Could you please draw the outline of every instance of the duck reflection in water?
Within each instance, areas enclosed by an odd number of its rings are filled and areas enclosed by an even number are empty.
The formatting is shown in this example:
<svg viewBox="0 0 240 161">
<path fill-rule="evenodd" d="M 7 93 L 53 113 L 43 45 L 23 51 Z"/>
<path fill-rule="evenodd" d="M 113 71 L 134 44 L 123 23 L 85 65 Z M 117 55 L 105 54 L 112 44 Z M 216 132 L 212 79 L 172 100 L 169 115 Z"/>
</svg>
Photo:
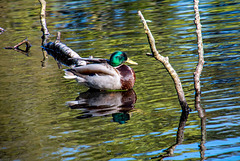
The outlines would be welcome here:
<svg viewBox="0 0 240 161">
<path fill-rule="evenodd" d="M 72 109 L 78 109 L 82 110 L 81 115 L 76 118 L 80 119 L 89 118 L 89 117 L 102 116 L 112 115 L 114 123 L 115 122 L 119 122 L 117 123 L 123 124 L 130 119 L 130 115 L 129 112 L 134 109 L 134 105 L 136 102 L 137 98 L 135 93 L 134 90 L 122 91 L 115 91 L 111 92 L 109 91 L 105 91 L 93 90 L 91 89 L 87 91 L 79 94 L 75 101 L 69 101 L 65 103 Z"/>
</svg>

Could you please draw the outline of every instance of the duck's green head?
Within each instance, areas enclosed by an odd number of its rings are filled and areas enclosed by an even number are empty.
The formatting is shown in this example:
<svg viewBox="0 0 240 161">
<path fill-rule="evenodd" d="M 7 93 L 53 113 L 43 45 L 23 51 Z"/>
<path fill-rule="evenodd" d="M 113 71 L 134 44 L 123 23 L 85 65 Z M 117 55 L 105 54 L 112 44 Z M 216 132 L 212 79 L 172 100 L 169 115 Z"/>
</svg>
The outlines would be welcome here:
<svg viewBox="0 0 240 161">
<path fill-rule="evenodd" d="M 114 52 L 111 56 L 110 59 L 110 60 L 109 62 L 111 66 L 116 67 L 120 65 L 125 62 L 129 62 L 128 63 L 137 65 L 137 63 L 133 61 L 128 58 L 125 52 L 119 51 Z"/>
</svg>

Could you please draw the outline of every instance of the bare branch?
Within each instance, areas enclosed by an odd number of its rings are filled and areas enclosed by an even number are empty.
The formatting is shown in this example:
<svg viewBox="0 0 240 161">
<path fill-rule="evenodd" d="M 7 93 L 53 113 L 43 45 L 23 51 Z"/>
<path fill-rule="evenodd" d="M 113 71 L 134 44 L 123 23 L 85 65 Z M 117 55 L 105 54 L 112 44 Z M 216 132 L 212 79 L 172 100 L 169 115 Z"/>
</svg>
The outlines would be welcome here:
<svg viewBox="0 0 240 161">
<path fill-rule="evenodd" d="M 19 43 L 12 47 L 5 47 L 5 49 L 12 49 L 22 53 L 26 55 L 27 55 L 31 47 L 31 45 L 27 38 L 25 39 Z M 25 45 L 25 49 L 20 49 L 20 45 L 21 47 L 24 43 Z"/>
<path fill-rule="evenodd" d="M 25 39 L 21 42 L 14 46 L 15 49 L 18 48 L 25 43 L 26 45 L 26 50 L 28 51 L 30 49 L 31 45 L 27 38 Z"/>
<path fill-rule="evenodd" d="M 199 0 L 194 0 L 194 4 L 195 20 L 197 38 L 198 50 L 199 59 L 198 62 L 196 69 L 194 73 L 194 79 L 195 97 L 195 107 L 198 112 L 198 114 L 201 119 L 201 142 L 199 146 L 200 147 L 201 159 L 201 160 L 205 160 L 205 152 L 206 148 L 204 145 L 206 141 L 206 122 L 205 111 L 201 106 L 200 101 L 201 103 L 201 92 L 200 79 L 200 75 L 201 75 L 204 63 L 204 56 L 203 43 L 201 29 L 200 17 L 198 3 L 199 5 Z"/>
<path fill-rule="evenodd" d="M 39 1 L 41 5 L 40 17 L 41 27 L 42 27 L 41 30 L 43 32 L 42 41 L 42 46 L 47 43 L 48 38 L 50 34 L 47 28 L 46 17 L 46 1 L 44 0 L 39 0 Z M 48 58 L 47 52 L 43 49 L 42 50 L 43 56 L 43 60 L 41 61 L 42 63 L 42 67 L 46 67 L 46 63 L 47 63 L 46 61 Z"/>
<path fill-rule="evenodd" d="M 138 11 L 138 15 L 139 15 L 142 21 L 148 40 L 152 54 L 146 54 L 149 56 L 153 56 L 154 58 L 162 63 L 170 75 L 173 80 L 175 84 L 175 86 L 178 96 L 179 101 L 182 108 L 182 110 L 189 111 L 189 107 L 185 98 L 183 89 L 182 88 L 181 82 L 176 72 L 169 62 L 169 61 L 168 57 L 163 57 L 165 56 L 160 55 L 157 49 L 155 44 L 155 40 L 149 28 L 148 27 L 147 23 L 144 17 L 141 12 L 142 11 Z"/>
<path fill-rule="evenodd" d="M 41 9 L 40 20 L 42 28 L 42 30 L 44 34 L 44 35 L 48 35 L 51 33 L 48 32 L 46 20 L 46 13 L 45 15 L 46 9 L 46 1 L 44 0 L 39 0 L 39 1 L 41 5 Z"/>
<path fill-rule="evenodd" d="M 194 73 L 194 79 L 195 97 L 195 108 L 198 110 L 202 109 L 200 105 L 201 95 L 200 76 L 203 68 L 204 62 L 204 56 L 203 43 L 201 29 L 200 17 L 198 5 L 199 4 L 199 0 L 194 0 L 194 6 L 195 18 L 196 32 L 197 36 L 198 52 L 199 58 L 198 63 L 196 69 Z M 204 113 L 203 111 L 199 111 L 200 117 L 202 118 L 204 117 Z"/>
</svg>

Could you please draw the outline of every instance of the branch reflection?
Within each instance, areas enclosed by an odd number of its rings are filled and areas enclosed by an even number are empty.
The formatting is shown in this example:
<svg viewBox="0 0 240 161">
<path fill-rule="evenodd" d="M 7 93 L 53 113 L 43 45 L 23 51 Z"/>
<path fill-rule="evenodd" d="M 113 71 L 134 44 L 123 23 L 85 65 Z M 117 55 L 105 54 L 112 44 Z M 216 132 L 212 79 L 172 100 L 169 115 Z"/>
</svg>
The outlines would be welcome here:
<svg viewBox="0 0 240 161">
<path fill-rule="evenodd" d="M 167 149 L 165 150 L 165 154 L 160 155 L 152 158 L 150 159 L 155 159 L 162 160 L 166 157 L 172 156 L 174 153 L 174 151 L 177 146 L 178 145 L 182 143 L 184 139 L 184 129 L 188 118 L 189 112 L 188 110 L 182 110 L 182 111 L 179 123 L 176 139 L 176 143 L 175 143 Z"/>
<path fill-rule="evenodd" d="M 44 0 L 39 0 L 40 4 L 41 4 L 40 19 L 41 26 L 41 30 L 43 34 L 42 36 L 42 40 L 41 44 L 43 47 L 45 43 L 46 44 L 48 39 L 50 35 L 50 33 L 48 32 L 46 20 L 46 1 Z M 42 67 L 46 67 L 46 63 L 47 63 L 46 61 L 48 57 L 47 54 L 47 53 L 42 47 L 43 59 L 41 62 L 42 62 Z"/>
<path fill-rule="evenodd" d="M 105 91 L 90 90 L 92 89 L 80 94 L 76 99 L 75 101 L 69 101 L 65 103 L 72 109 L 78 109 L 82 110 L 81 115 L 76 118 L 81 119 L 92 117 L 101 116 L 112 115 L 113 119 L 113 121 L 122 124 L 126 123 L 130 118 L 130 116 L 129 112 L 134 109 L 134 103 L 135 105 L 137 99 L 136 94 L 134 90 L 122 91 L 115 91 L 113 92 Z"/>
<path fill-rule="evenodd" d="M 27 38 L 23 40 L 14 46 L 12 47 L 6 47 L 3 49 L 11 49 L 21 53 L 27 56 L 29 56 L 31 46 L 32 46 L 28 40 Z M 21 49 L 20 47 L 22 46 L 25 45 L 25 49 Z"/>
<path fill-rule="evenodd" d="M 205 109 L 202 108 L 200 103 L 201 101 L 201 93 L 197 93 L 196 91 L 195 96 L 195 108 L 198 112 L 199 117 L 201 120 L 201 141 L 199 147 L 200 147 L 200 151 L 201 161 L 205 160 L 205 154 L 206 148 L 204 144 L 205 144 L 206 140 L 206 118 Z"/>
</svg>

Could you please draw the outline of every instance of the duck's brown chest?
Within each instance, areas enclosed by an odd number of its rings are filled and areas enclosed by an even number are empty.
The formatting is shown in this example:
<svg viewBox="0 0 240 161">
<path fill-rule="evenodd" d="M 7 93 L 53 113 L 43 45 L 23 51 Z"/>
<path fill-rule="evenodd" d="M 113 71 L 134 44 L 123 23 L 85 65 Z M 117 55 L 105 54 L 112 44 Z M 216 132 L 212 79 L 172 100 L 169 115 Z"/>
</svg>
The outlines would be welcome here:
<svg viewBox="0 0 240 161">
<path fill-rule="evenodd" d="M 121 89 L 132 89 L 134 85 L 136 78 L 135 73 L 132 69 L 132 68 L 126 65 L 122 65 L 116 68 L 119 72 L 121 76 L 121 85 L 122 85 Z"/>
</svg>

